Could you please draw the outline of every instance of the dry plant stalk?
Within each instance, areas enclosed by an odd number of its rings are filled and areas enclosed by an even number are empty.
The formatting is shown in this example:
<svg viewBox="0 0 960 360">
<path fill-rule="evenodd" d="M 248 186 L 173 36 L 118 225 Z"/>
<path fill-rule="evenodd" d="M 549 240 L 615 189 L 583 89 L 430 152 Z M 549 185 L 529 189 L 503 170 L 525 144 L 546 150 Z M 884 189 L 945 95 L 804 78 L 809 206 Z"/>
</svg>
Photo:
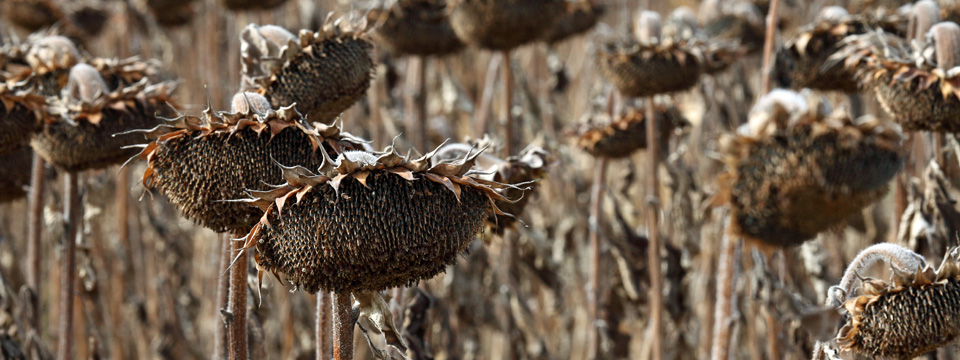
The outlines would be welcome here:
<svg viewBox="0 0 960 360">
<path fill-rule="evenodd" d="M 32 306 L 33 312 L 31 316 L 32 322 L 31 326 L 39 335 L 41 331 L 40 312 L 41 272 L 42 227 L 43 195 L 45 179 L 44 174 L 45 162 L 41 156 L 34 152 L 31 176 L 31 181 L 29 197 L 28 225 L 27 262 L 28 266 L 26 283 L 31 289 L 35 300 Z"/>
<path fill-rule="evenodd" d="M 331 340 L 331 330 L 332 332 L 331 319 L 332 301 L 330 292 L 320 290 L 316 295 L 316 319 L 315 324 L 316 360 L 330 360 Z"/>
<path fill-rule="evenodd" d="M 229 360 L 249 360 L 249 351 L 247 341 L 247 273 L 248 259 L 247 252 L 243 250 L 244 242 L 230 239 L 232 250 L 237 253 L 229 272 L 230 282 L 228 308 L 227 333 Z"/>
<path fill-rule="evenodd" d="M 333 321 L 332 326 L 333 332 L 333 360 L 353 360 L 354 352 L 354 329 L 355 325 L 351 315 L 351 311 L 353 303 L 352 297 L 349 293 L 343 294 L 334 292 L 332 296 L 333 306 Z"/>
<path fill-rule="evenodd" d="M 587 358 L 592 360 L 599 359 L 599 346 L 600 340 L 598 324 L 600 289 L 600 262 L 601 254 L 600 235 L 602 219 L 602 205 L 605 191 L 607 167 L 609 159 L 603 156 L 595 158 L 594 180 L 591 192 L 590 214 L 589 221 L 590 272 L 586 288 L 586 295 L 589 331 L 587 344 L 588 348 Z"/>
<path fill-rule="evenodd" d="M 646 120 L 648 176 L 647 190 L 648 204 L 647 218 L 649 246 L 648 255 L 650 282 L 651 325 L 653 329 L 652 350 L 654 360 L 662 359 L 662 323 L 663 302 L 662 288 L 660 243 L 658 223 L 660 202 L 659 197 L 658 165 L 659 161 L 659 140 L 657 128 L 656 114 L 652 95 L 646 98 Z"/>
<path fill-rule="evenodd" d="M 79 196 L 79 188 L 78 173 L 69 172 L 64 175 L 64 191 L 65 195 L 64 212 L 65 226 L 63 238 L 63 257 L 61 261 L 60 290 L 60 307 L 58 335 L 57 360 L 67 360 L 73 358 L 73 348 L 74 298 L 76 275 L 76 243 L 79 225 L 81 218 L 81 200 Z"/>
</svg>

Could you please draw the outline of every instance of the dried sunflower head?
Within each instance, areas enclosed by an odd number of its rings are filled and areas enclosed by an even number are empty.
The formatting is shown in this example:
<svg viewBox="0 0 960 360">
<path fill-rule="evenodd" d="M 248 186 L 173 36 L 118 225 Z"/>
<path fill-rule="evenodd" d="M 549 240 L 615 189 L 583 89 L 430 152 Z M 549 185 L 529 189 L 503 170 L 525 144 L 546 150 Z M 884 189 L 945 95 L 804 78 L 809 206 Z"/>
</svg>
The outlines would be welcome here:
<svg viewBox="0 0 960 360">
<path fill-rule="evenodd" d="M 454 31 L 463 42 L 473 46 L 494 50 L 508 50 L 540 39 L 551 30 L 556 23 L 563 16 L 565 8 L 565 0 L 449 0 L 448 5 L 451 11 L 450 20 Z"/>
<path fill-rule="evenodd" d="M 446 0 L 398 0 L 391 7 L 371 10 L 367 15 L 369 22 L 378 24 L 372 32 L 372 37 L 379 43 L 385 45 L 394 55 L 418 55 L 423 56 L 451 54 L 462 49 L 464 45 L 453 31 L 447 12 Z"/>
<path fill-rule="evenodd" d="M 282 182 L 281 171 L 274 163 L 318 167 L 323 161 L 322 152 L 338 153 L 345 150 L 363 148 L 365 142 L 333 127 L 320 124 L 309 124 L 290 106 L 274 110 L 270 108 L 265 98 L 255 93 L 240 93 L 234 97 L 234 109 L 245 112 L 216 112 L 209 108 L 200 116 L 179 116 L 151 132 L 150 137 L 154 138 L 138 156 L 148 162 L 142 181 L 145 188 L 159 190 L 189 219 L 218 232 L 247 231 L 263 212 L 244 204 L 228 201 L 241 198 L 245 189 L 264 190 L 266 185 Z"/>
<path fill-rule="evenodd" d="M 495 205 L 502 211 L 511 215 L 490 214 L 486 220 L 486 225 L 498 235 L 515 225 L 529 201 L 530 197 L 536 193 L 540 181 L 546 174 L 547 168 L 555 159 L 545 150 L 536 146 L 528 146 L 517 155 L 502 159 L 482 153 L 475 161 L 474 166 L 478 177 L 490 181 L 507 184 L 524 185 L 523 189 L 515 187 L 503 189 L 502 193 L 506 198 L 516 200 L 495 200 Z M 433 158 L 432 162 L 454 161 L 476 151 L 477 147 L 486 147 L 490 140 L 486 138 L 479 141 L 474 141 L 472 145 L 465 143 L 448 144 L 440 147 Z"/>
<path fill-rule="evenodd" d="M 29 187 L 32 164 L 33 153 L 29 147 L 22 146 L 14 151 L 6 154 L 0 155 L 0 161 L 3 165 L 0 169 L 0 203 L 16 200 L 25 197 L 27 187 Z"/>
<path fill-rule="evenodd" d="M 28 145 L 32 134 L 41 128 L 41 118 L 40 113 L 45 105 L 45 98 L 35 94 L 28 88 L 23 88 L 12 82 L 2 82 L 0 86 L 0 155 L 16 152 Z"/>
<path fill-rule="evenodd" d="M 852 119 L 842 110 L 829 114 L 819 98 L 807 97 L 786 90 L 778 90 L 764 96 L 751 112 L 750 120 L 737 135 L 727 135 L 721 139 L 727 171 L 720 179 L 721 190 L 719 199 L 729 204 L 735 230 L 745 237 L 778 246 L 796 245 L 814 237 L 820 232 L 844 222 L 847 217 L 881 198 L 887 191 L 887 184 L 904 164 L 900 151 L 902 135 L 898 126 L 869 117 Z"/>
<path fill-rule="evenodd" d="M 109 87 L 100 71 L 88 64 L 82 63 L 72 67 L 69 73 L 68 81 L 61 94 L 47 99 L 48 106 L 44 110 L 44 122 L 42 130 L 33 137 L 30 144 L 38 154 L 53 165 L 63 170 L 73 172 L 103 167 L 119 163 L 135 154 L 137 150 L 124 148 L 142 142 L 141 136 L 124 132 L 154 126 L 157 122 L 155 113 L 163 109 L 176 86 L 174 82 L 152 83 L 145 78 L 134 84 L 121 86 L 115 89 Z"/>
<path fill-rule="evenodd" d="M 686 90 L 694 86 L 698 81 L 703 68 L 702 44 L 697 40 L 662 38 L 661 33 L 661 24 L 659 15 L 655 12 L 645 11 L 638 14 L 634 28 L 634 39 L 604 43 L 597 49 L 596 63 L 602 76 L 613 84 L 624 95 L 632 97 L 643 97 Z"/>
<path fill-rule="evenodd" d="M 607 115 L 598 115 L 590 119 L 589 123 L 582 124 L 573 129 L 572 134 L 577 137 L 577 146 L 594 156 L 613 158 L 620 158 L 632 155 L 635 151 L 646 148 L 646 137 L 645 108 L 631 109 L 627 114 L 611 121 Z M 666 140 L 675 129 L 688 125 L 687 121 L 676 107 L 659 106 L 655 109 L 660 132 L 661 144 L 666 145 Z"/>
<path fill-rule="evenodd" d="M 0 3 L 0 13 L 5 14 L 7 19 L 16 25 L 31 31 L 36 31 L 51 26 L 64 19 L 64 13 L 60 7 L 59 1 L 47 0 L 5 0 Z"/>
<path fill-rule="evenodd" d="M 275 26 L 259 26 L 252 24 L 245 28 L 241 34 L 241 48 L 244 89 L 258 92 L 266 97 L 274 108 L 296 103 L 298 111 L 305 114 L 313 121 L 328 123 L 362 97 L 370 85 L 374 68 L 374 61 L 372 55 L 373 43 L 366 34 L 366 18 L 358 24 L 350 24 L 340 19 L 333 21 L 329 16 L 319 32 L 301 30 L 297 37 L 291 37 L 289 32 L 283 33 Z"/>
<path fill-rule="evenodd" d="M 888 281 L 868 278 L 862 282 L 861 295 L 847 299 L 842 306 L 846 319 L 836 338 L 840 350 L 877 358 L 911 359 L 948 344 L 960 336 L 960 317 L 955 316 L 960 310 L 960 262 L 958 249 L 951 249 L 937 270 L 928 265 L 911 269 L 902 269 L 896 266 L 891 266 L 892 278 Z"/>
<path fill-rule="evenodd" d="M 830 58 L 843 62 L 846 67 L 857 71 L 862 82 L 871 87 L 884 110 L 897 120 L 908 131 L 926 130 L 937 132 L 956 133 L 960 132 L 960 68 L 957 62 L 960 56 L 960 27 L 950 22 L 942 22 L 930 27 L 929 31 L 924 32 L 918 27 L 916 31 L 917 37 L 909 41 L 881 32 L 872 32 L 847 38 L 844 42 L 844 47 Z M 915 24 L 924 24 L 922 20 Z"/>
<path fill-rule="evenodd" d="M 271 272 L 297 287 L 313 293 L 319 290 L 338 292 L 376 291 L 406 285 L 435 276 L 453 263 L 482 230 L 484 221 L 488 214 L 499 211 L 494 204 L 494 200 L 505 200 L 498 190 L 508 186 L 478 178 L 471 170 L 479 153 L 475 151 L 455 162 L 432 163 L 433 152 L 418 159 L 406 159 L 389 147 L 383 152 L 345 151 L 335 159 L 328 157 L 316 173 L 301 167 L 283 167 L 283 176 L 287 183 L 265 191 L 251 191 L 251 202 L 264 212 L 264 216 L 245 238 L 247 248 L 257 247 L 256 261 L 261 272 Z"/>
<path fill-rule="evenodd" d="M 167 26 L 180 26 L 188 24 L 193 18 L 196 11 L 195 6 L 196 0 L 145 0 L 147 7 L 160 25 Z"/>
<path fill-rule="evenodd" d="M 839 91 L 851 93 L 859 91 L 859 83 L 854 69 L 847 68 L 836 62 L 827 60 L 839 49 L 844 38 L 850 35 L 861 34 L 873 28 L 877 27 L 890 31 L 896 30 L 900 18 L 896 17 L 876 20 L 870 19 L 863 15 L 850 15 L 842 7 L 833 6 L 822 9 L 814 22 L 801 29 L 794 38 L 786 42 L 777 54 L 776 66 L 779 78 L 787 79 L 788 86 L 796 89 L 809 88 L 828 91 Z"/>
<path fill-rule="evenodd" d="M 593 28 L 599 21 L 606 11 L 606 5 L 592 1 L 578 0 L 573 2 L 569 1 L 565 2 L 566 9 L 550 30 L 544 35 L 543 39 L 548 43 L 552 44 L 561 42 L 572 37 L 586 32 Z"/>
<path fill-rule="evenodd" d="M 704 34 L 712 41 L 721 40 L 734 41 L 742 45 L 751 53 L 762 49 L 765 36 L 764 23 L 764 14 L 754 5 L 748 2 L 737 2 L 729 7 L 721 7 L 704 26 Z M 703 2 L 704 6 L 710 2 Z M 701 6 L 701 13 L 705 12 Z"/>
</svg>

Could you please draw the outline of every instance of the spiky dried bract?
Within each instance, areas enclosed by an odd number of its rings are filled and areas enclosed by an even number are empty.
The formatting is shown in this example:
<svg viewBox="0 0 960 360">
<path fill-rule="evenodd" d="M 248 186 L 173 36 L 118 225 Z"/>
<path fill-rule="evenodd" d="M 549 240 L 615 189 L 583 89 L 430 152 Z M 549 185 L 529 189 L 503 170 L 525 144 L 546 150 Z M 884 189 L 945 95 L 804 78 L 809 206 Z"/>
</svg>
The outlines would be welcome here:
<svg viewBox="0 0 960 360">
<path fill-rule="evenodd" d="M 501 211 L 511 216 L 490 213 L 486 220 L 487 226 L 497 234 L 502 234 L 505 230 L 514 227 L 532 195 L 536 193 L 540 180 L 544 177 L 548 166 L 554 162 L 554 158 L 544 149 L 534 146 L 528 146 L 519 154 L 505 159 L 501 159 L 485 154 L 476 159 L 474 167 L 478 177 L 490 181 L 507 184 L 522 184 L 526 188 L 504 188 L 502 194 L 508 199 L 516 199 L 516 201 L 495 200 L 495 204 Z M 433 161 L 449 161 L 464 157 L 477 148 L 489 145 L 489 139 L 485 138 L 470 144 L 462 143 L 447 144 L 438 149 Z"/>
<path fill-rule="evenodd" d="M 426 56 L 451 54 L 462 49 L 465 45 L 455 34 L 450 23 L 445 0 L 399 0 L 392 7 L 385 9 L 374 9 L 368 13 L 368 21 L 379 25 L 372 31 L 372 36 L 378 43 L 386 46 L 389 51 L 397 55 L 413 55 Z"/>
<path fill-rule="evenodd" d="M 105 82 L 96 69 L 86 64 L 78 64 L 71 70 L 69 84 L 77 84 L 65 88 L 60 96 L 47 98 L 48 105 L 44 112 L 45 119 L 42 130 L 31 139 L 31 145 L 39 155 L 59 169 L 71 172 L 100 168 L 119 163 L 136 154 L 136 149 L 123 148 L 143 142 L 142 135 L 125 133 L 131 130 L 151 127 L 157 124 L 155 113 L 163 109 L 172 92 L 176 87 L 174 82 L 150 83 L 147 78 L 128 86 L 123 86 L 111 91 L 105 91 Z"/>
<path fill-rule="evenodd" d="M 26 188 L 30 183 L 30 178 L 32 163 L 32 152 L 29 147 L 21 147 L 11 153 L 0 155 L 0 172 L 0 203 L 11 201 L 24 197 L 26 194 Z"/>
<path fill-rule="evenodd" d="M 767 114 L 762 120 L 751 119 L 748 133 L 723 137 L 722 143 L 728 172 L 721 177 L 721 199 L 729 204 L 735 231 L 748 238 L 779 246 L 797 245 L 816 236 L 820 232 L 844 222 L 849 216 L 881 198 L 887 191 L 887 183 L 904 164 L 900 151 L 902 135 L 898 126 L 869 118 L 854 120 L 839 111 L 825 117 L 817 104 L 798 108 L 792 104 L 777 104 L 768 109 L 754 110 L 754 114 Z"/>
<path fill-rule="evenodd" d="M 586 32 L 593 28 L 599 21 L 606 11 L 606 5 L 583 0 L 572 2 L 565 2 L 566 10 L 560 17 L 550 30 L 546 34 L 543 39 L 548 43 L 554 44 L 565 40 L 572 37 Z"/>
<path fill-rule="evenodd" d="M 860 34 L 874 27 L 880 27 L 888 31 L 896 29 L 896 19 L 871 20 L 861 15 L 850 15 L 842 8 L 833 6 L 823 9 L 815 22 L 801 29 L 796 37 L 786 42 L 777 54 L 777 71 L 788 80 L 790 88 L 798 89 L 809 88 L 827 91 L 838 91 L 850 93 L 860 91 L 855 69 L 851 69 L 836 61 L 827 61 L 831 56 L 840 49 L 843 39 L 849 35 Z"/>
<path fill-rule="evenodd" d="M 573 130 L 577 138 L 577 146 L 596 157 L 620 158 L 629 156 L 638 150 L 646 148 L 646 136 L 645 109 L 632 109 L 628 114 L 611 121 L 604 115 L 600 115 L 593 123 L 584 124 Z M 677 108 L 658 106 L 656 110 L 658 127 L 662 141 L 665 145 L 667 139 L 674 129 L 684 126 L 687 122 Z"/>
<path fill-rule="evenodd" d="M 862 295 L 848 299 L 842 306 L 847 312 L 844 326 L 840 330 L 836 339 L 839 349 L 877 358 L 910 359 L 946 345 L 956 339 L 960 333 L 960 302 L 960 269 L 956 248 L 948 253 L 938 270 L 928 267 L 905 272 L 892 267 L 893 280 L 888 282 L 874 279 L 863 282 Z"/>
<path fill-rule="evenodd" d="M 0 83 L 0 155 L 8 154 L 16 151 L 28 145 L 32 134 L 41 128 L 41 119 L 40 112 L 45 104 L 45 99 L 41 96 L 36 95 L 27 89 L 22 89 L 8 83 Z"/>
<path fill-rule="evenodd" d="M 694 86 L 698 81 L 703 69 L 703 56 L 699 42 L 685 40 L 667 41 L 654 44 L 644 44 L 633 42 L 603 44 L 597 51 L 596 60 L 601 75 L 610 82 L 624 95 L 634 97 L 643 97 L 686 90 Z"/>
<path fill-rule="evenodd" d="M 462 41 L 473 46 L 494 50 L 508 50 L 540 39 L 552 29 L 565 10 L 565 0 L 448 0 L 451 11 L 450 20 L 455 32 Z"/>
<path fill-rule="evenodd" d="M 375 64 L 372 55 L 373 43 L 366 34 L 366 17 L 358 24 L 349 24 L 341 19 L 334 21 L 328 18 L 321 30 L 315 33 L 302 30 L 297 39 L 279 44 L 263 34 L 258 26 L 251 24 L 241 33 L 241 49 L 244 87 L 249 90 L 256 90 L 269 99 L 275 109 L 296 102 L 297 110 L 307 115 L 310 120 L 328 123 L 351 106 L 365 94 L 370 85 Z"/>
<path fill-rule="evenodd" d="M 242 198 L 246 189 L 264 190 L 266 185 L 282 182 L 281 172 L 274 161 L 286 164 L 316 167 L 322 163 L 322 156 L 318 154 L 318 148 L 335 152 L 363 147 L 363 142 L 336 128 L 318 124 L 311 127 L 291 106 L 262 113 L 219 113 L 208 109 L 201 117 L 181 116 L 162 126 L 157 134 L 150 135 L 157 138 L 145 147 L 138 157 L 149 162 L 141 180 L 145 188 L 159 190 L 189 219 L 217 232 L 247 231 L 263 212 L 246 205 L 227 201 Z"/>
<path fill-rule="evenodd" d="M 928 131 L 950 133 L 960 133 L 960 68 L 954 64 L 937 64 L 938 58 L 949 59 L 958 51 L 951 46 L 960 34 L 956 26 L 939 27 L 938 38 L 932 30 L 927 34 L 928 40 L 923 48 L 915 49 L 903 39 L 883 32 L 872 32 L 848 37 L 843 48 L 831 58 L 843 62 L 847 68 L 856 69 L 862 82 L 871 87 L 883 109 L 893 117 L 908 131 Z"/>
<path fill-rule="evenodd" d="M 337 292 L 378 291 L 393 287 L 409 285 L 421 279 L 428 279 L 443 271 L 479 234 L 487 215 L 498 210 L 493 204 L 494 200 L 504 200 L 498 189 L 507 186 L 475 177 L 470 171 L 479 152 L 474 152 L 454 163 L 431 163 L 432 152 L 417 160 L 408 160 L 389 148 L 383 152 L 344 152 L 335 160 L 327 158 L 317 175 L 302 167 L 284 168 L 286 184 L 267 191 L 251 192 L 253 204 L 267 212 L 246 237 L 246 248 L 256 247 L 258 268 L 282 277 L 294 285 L 310 292 L 320 290 Z"/>
</svg>

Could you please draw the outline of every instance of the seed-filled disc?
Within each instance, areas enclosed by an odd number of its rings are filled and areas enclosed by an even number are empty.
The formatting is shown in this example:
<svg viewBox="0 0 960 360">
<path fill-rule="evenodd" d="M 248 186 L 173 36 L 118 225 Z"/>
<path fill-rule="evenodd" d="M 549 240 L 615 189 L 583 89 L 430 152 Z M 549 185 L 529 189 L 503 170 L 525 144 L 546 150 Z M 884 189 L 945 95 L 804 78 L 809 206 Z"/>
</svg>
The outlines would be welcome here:
<svg viewBox="0 0 960 360">
<path fill-rule="evenodd" d="M 692 87 L 698 82 L 702 69 L 702 55 L 694 42 L 682 41 L 676 42 L 645 44 L 634 42 L 604 44 L 597 50 L 596 61 L 601 74 L 626 96 L 643 97 L 686 90 Z"/>
<path fill-rule="evenodd" d="M 196 0 L 146 0 L 147 5 L 155 17 L 158 23 L 164 26 L 180 26 L 188 24 L 193 18 L 195 14 L 195 4 Z"/>
<path fill-rule="evenodd" d="M 847 312 L 844 326 L 840 329 L 836 340 L 841 349 L 876 358 L 911 359 L 951 343 L 960 335 L 960 317 L 956 316 L 960 311 L 960 279 L 955 248 L 944 260 L 939 269 L 935 271 L 930 267 L 904 272 L 893 267 L 894 280 L 890 282 L 875 280 L 864 283 L 862 295 L 848 299 L 843 305 Z"/>
<path fill-rule="evenodd" d="M 888 31 L 895 31 L 898 24 L 892 20 L 870 21 L 863 16 L 849 14 L 840 7 L 828 7 L 823 10 L 814 23 L 803 28 L 796 37 L 785 43 L 777 54 L 776 66 L 780 76 L 789 79 L 790 87 L 796 89 L 809 88 L 828 91 L 840 91 L 850 93 L 859 91 L 859 82 L 855 75 L 855 70 L 844 67 L 840 61 L 827 61 L 840 48 L 842 41 L 846 36 L 862 33 L 875 27 L 882 28 Z"/>
<path fill-rule="evenodd" d="M 614 121 L 610 121 L 604 116 L 596 123 L 584 124 L 575 129 L 573 134 L 577 136 L 577 146 L 594 156 L 599 156 L 611 158 L 620 158 L 629 156 L 638 150 L 646 148 L 646 136 L 645 109 L 633 109 L 627 114 Z M 656 108 L 657 124 L 663 144 L 675 128 L 684 126 L 687 122 L 676 107 L 661 107 Z"/>
<path fill-rule="evenodd" d="M 496 209 L 492 201 L 503 198 L 496 189 L 505 186 L 466 175 L 479 152 L 475 152 L 455 163 L 430 163 L 431 154 L 410 162 L 389 148 L 383 153 L 345 152 L 336 160 L 328 159 L 317 175 L 301 167 L 284 169 L 287 184 L 262 192 L 252 192 L 253 202 L 267 213 L 247 236 L 247 247 L 256 247 L 258 268 L 268 271 L 309 292 L 320 290 L 338 292 L 375 291 L 406 285 L 435 276 L 453 263 L 482 230 L 484 219 Z"/>
<path fill-rule="evenodd" d="M 749 133 L 723 138 L 728 171 L 722 181 L 723 193 L 729 203 L 736 230 L 743 236 L 779 246 L 797 245 L 836 225 L 842 224 L 849 216 L 881 198 L 887 192 L 887 184 L 904 164 L 900 151 L 902 135 L 898 126 L 869 118 L 854 120 L 838 112 L 827 117 L 814 111 L 798 113 L 788 105 L 777 104 L 771 109 L 775 112 L 758 121 L 751 120 Z"/>
<path fill-rule="evenodd" d="M 56 1 L 42 0 L 4 0 L 0 5 L 0 13 L 3 13 L 7 19 L 13 23 L 30 31 L 36 31 L 55 24 L 64 18 L 64 12 L 61 10 Z"/>
<path fill-rule="evenodd" d="M 606 6 L 602 4 L 591 1 L 578 1 L 574 2 L 565 2 L 565 11 L 551 29 L 544 37 L 544 40 L 549 43 L 557 43 L 565 40 L 571 37 L 587 32 L 595 26 L 606 11 Z"/>
<path fill-rule="evenodd" d="M 848 68 L 856 69 L 864 82 L 872 88 L 883 109 L 893 117 L 908 131 L 923 130 L 948 133 L 960 133 L 960 61 L 960 46 L 950 44 L 960 44 L 960 29 L 954 23 L 939 23 L 933 27 L 927 35 L 925 48 L 921 51 L 913 51 L 910 44 L 901 38 L 883 33 L 872 32 L 863 35 L 851 36 L 846 39 L 844 48 L 834 56 L 843 59 Z"/>
<path fill-rule="evenodd" d="M 539 39 L 553 29 L 554 24 L 560 19 L 565 9 L 565 0 L 450 0 L 451 13 L 450 18 L 454 30 L 461 40 L 473 46 L 494 50 L 508 50 Z"/>
<path fill-rule="evenodd" d="M 0 83 L 0 155 L 9 154 L 20 150 L 28 145 L 32 134 L 41 128 L 39 112 L 45 103 L 43 98 L 22 90 L 12 90 L 4 83 Z"/>
<path fill-rule="evenodd" d="M 0 203 L 11 201 L 22 198 L 26 195 L 26 189 L 30 183 L 33 153 L 29 147 L 22 147 L 11 153 L 0 155 L 0 172 Z"/>
<path fill-rule="evenodd" d="M 246 189 L 262 190 L 283 180 L 280 169 L 275 162 L 316 167 L 323 163 L 318 148 L 333 152 L 362 147 L 362 141 L 345 133 L 341 133 L 338 128 L 321 125 L 311 126 L 290 106 L 276 111 L 270 110 L 265 113 L 257 113 L 252 110 L 245 113 L 218 113 L 209 109 L 200 117 L 185 116 L 175 119 L 161 129 L 162 133 L 141 152 L 139 157 L 148 162 L 142 181 L 145 188 L 158 190 L 183 212 L 185 217 L 217 232 L 249 230 L 263 212 L 245 204 L 229 201 L 242 198 Z"/>
<path fill-rule="evenodd" d="M 262 27 L 250 24 L 241 34 L 241 46 L 244 86 L 265 96 L 275 108 L 295 103 L 298 111 L 307 115 L 310 120 L 328 123 L 350 107 L 365 94 L 370 85 L 375 64 L 372 55 L 373 43 L 366 34 L 362 24 L 355 26 L 329 18 L 319 32 L 314 33 L 304 30 L 295 38 L 279 35 L 273 30 L 264 32 Z"/>
<path fill-rule="evenodd" d="M 397 55 L 417 55 L 424 56 L 449 54 L 458 51 L 464 47 L 463 42 L 454 33 L 450 23 L 445 0 L 402 0 L 396 2 L 390 9 L 375 9 L 368 13 L 368 19 L 371 23 L 380 24 L 372 33 L 373 38 L 380 44 L 384 45 L 393 53 Z"/>
<path fill-rule="evenodd" d="M 38 154 L 57 168 L 71 172 L 100 168 L 120 163 L 137 153 L 135 149 L 123 148 L 143 142 L 142 135 L 125 133 L 132 130 L 152 127 L 158 123 L 155 113 L 163 109 L 175 85 L 172 81 L 152 84 L 145 78 L 135 84 L 110 91 L 99 71 L 87 64 L 78 64 L 71 69 L 69 81 L 61 96 L 49 99 L 50 106 L 46 109 L 43 127 L 31 140 L 31 145 Z"/>
</svg>

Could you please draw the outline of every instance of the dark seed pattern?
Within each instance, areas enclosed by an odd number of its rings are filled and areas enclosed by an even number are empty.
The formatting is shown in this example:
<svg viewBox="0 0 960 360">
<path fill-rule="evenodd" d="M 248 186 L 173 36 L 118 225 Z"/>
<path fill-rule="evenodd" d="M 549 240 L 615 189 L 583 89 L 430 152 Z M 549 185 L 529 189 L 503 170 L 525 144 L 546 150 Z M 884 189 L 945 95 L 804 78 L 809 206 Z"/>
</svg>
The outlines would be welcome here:
<svg viewBox="0 0 960 360">
<path fill-rule="evenodd" d="M 627 96 L 636 97 L 643 97 L 686 90 L 694 86 L 698 81 L 702 70 L 701 61 L 697 56 L 678 45 L 645 45 L 625 46 L 613 44 L 607 44 L 597 51 L 596 63 L 602 76 L 612 83 L 620 92 Z"/>
<path fill-rule="evenodd" d="M 508 50 L 538 40 L 553 29 L 554 24 L 559 20 L 565 10 L 565 0 L 456 0 L 451 3 L 452 8 L 450 18 L 451 23 L 455 32 L 462 41 L 474 46 L 492 50 Z"/>
<path fill-rule="evenodd" d="M 939 83 L 923 90 L 919 90 L 922 79 L 916 79 L 909 81 L 891 81 L 890 73 L 885 73 L 877 78 L 873 83 L 874 91 L 881 105 L 887 113 L 891 114 L 906 131 L 927 131 L 953 133 L 960 133 L 960 100 L 956 96 L 950 95 L 945 97 L 941 92 Z"/>
<path fill-rule="evenodd" d="M 280 273 L 289 281 L 309 292 L 320 290 L 337 292 L 378 291 L 397 286 L 410 286 L 419 280 L 431 278 L 456 262 L 456 258 L 482 231 L 483 221 L 490 209 L 490 199 L 480 189 L 464 186 L 458 200 L 453 192 L 442 185 L 422 177 L 411 181 L 384 170 L 373 170 L 366 178 L 366 186 L 351 177 L 345 177 L 339 186 L 339 195 L 327 183 L 307 193 L 298 204 L 292 196 L 281 210 L 269 213 L 270 226 L 263 226 L 262 236 L 256 245 L 259 265 L 265 270 Z"/>
<path fill-rule="evenodd" d="M 295 103 L 298 111 L 305 113 L 310 120 L 328 123 L 359 100 L 366 92 L 370 84 L 375 63 L 371 55 L 373 43 L 363 36 L 352 35 L 332 38 L 312 45 L 314 49 L 309 53 L 305 52 L 301 53 L 282 68 L 265 90 L 264 96 L 268 98 L 275 109 Z"/>
<path fill-rule="evenodd" d="M 272 137 L 268 131 L 258 134 L 253 129 L 247 128 L 232 134 L 224 132 L 203 136 L 199 131 L 161 143 L 151 158 L 152 176 L 146 184 L 166 195 L 169 201 L 181 210 L 185 217 L 217 232 L 249 230 L 262 214 L 261 210 L 242 203 L 227 201 L 243 198 L 245 189 L 265 190 L 269 184 L 278 184 L 283 182 L 280 169 L 271 158 L 284 165 L 300 165 L 310 168 L 316 168 L 322 163 L 322 157 L 314 151 L 308 136 L 296 127 L 288 127 Z"/>
<path fill-rule="evenodd" d="M 26 195 L 26 189 L 30 183 L 30 179 L 33 153 L 29 147 L 21 147 L 17 151 L 4 155 L 0 155 L 0 189 L 0 203 L 6 202 L 22 198 Z"/>
<path fill-rule="evenodd" d="M 14 104 L 11 109 L 7 109 L 3 102 L 0 102 L 0 155 L 9 154 L 20 150 L 28 145 L 32 134 L 40 129 L 40 122 L 34 112 L 19 104 Z"/>
<path fill-rule="evenodd" d="M 586 32 L 593 28 L 599 21 L 606 11 L 606 6 L 602 4 L 595 4 L 590 1 L 579 1 L 575 3 L 566 2 L 566 10 L 557 22 L 544 37 L 545 42 L 553 44 L 560 42 L 572 37 Z"/>
<path fill-rule="evenodd" d="M 630 156 L 638 150 L 646 148 L 646 134 L 645 109 L 637 109 L 611 123 L 579 131 L 577 143 L 578 147 L 594 156 L 600 157 L 619 158 Z M 667 139 L 675 128 L 683 125 L 686 121 L 676 108 L 658 108 L 656 113 L 661 139 Z"/>
<path fill-rule="evenodd" d="M 372 33 L 373 38 L 379 43 L 385 45 L 389 51 L 397 55 L 415 55 L 424 56 L 449 54 L 461 50 L 464 46 L 452 29 L 447 13 L 446 0 L 403 0 L 396 3 L 395 8 L 371 11 L 368 16 L 371 21 L 379 21 L 381 17 L 385 15 L 385 19 L 380 27 L 376 28 Z"/>
<path fill-rule="evenodd" d="M 48 122 L 40 132 L 36 133 L 31 141 L 31 146 L 47 161 L 59 169 L 70 172 L 74 172 L 100 168 L 121 163 L 137 153 L 137 149 L 123 149 L 123 147 L 143 143 L 144 138 L 142 134 L 113 135 L 126 131 L 153 127 L 158 123 L 153 114 L 156 109 L 153 105 L 138 101 L 130 108 L 123 110 L 108 108 L 102 110 L 103 117 L 100 123 L 95 125 L 85 120 L 80 120 L 73 124 L 63 121 Z"/>
<path fill-rule="evenodd" d="M 830 129 L 829 133 L 813 136 L 811 125 L 794 127 L 750 144 L 746 155 L 736 161 L 736 178 L 732 183 L 731 200 L 737 227 L 744 234 L 768 243 L 782 246 L 797 245 L 816 236 L 820 232 L 843 222 L 847 217 L 881 198 L 887 191 L 886 184 L 903 165 L 903 158 L 896 150 L 879 145 L 876 135 L 852 134 L 850 129 Z M 855 140 L 853 145 L 840 145 Z"/>
</svg>

